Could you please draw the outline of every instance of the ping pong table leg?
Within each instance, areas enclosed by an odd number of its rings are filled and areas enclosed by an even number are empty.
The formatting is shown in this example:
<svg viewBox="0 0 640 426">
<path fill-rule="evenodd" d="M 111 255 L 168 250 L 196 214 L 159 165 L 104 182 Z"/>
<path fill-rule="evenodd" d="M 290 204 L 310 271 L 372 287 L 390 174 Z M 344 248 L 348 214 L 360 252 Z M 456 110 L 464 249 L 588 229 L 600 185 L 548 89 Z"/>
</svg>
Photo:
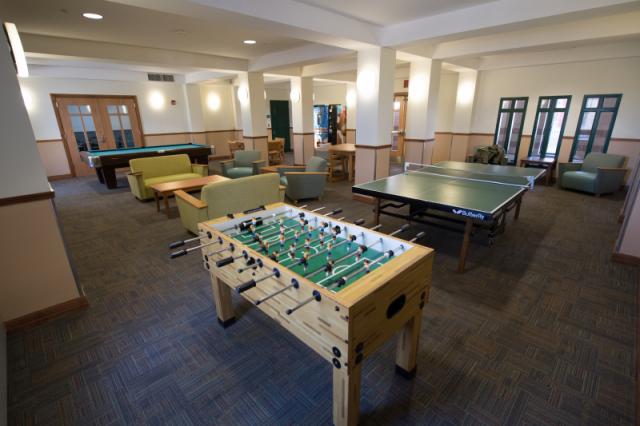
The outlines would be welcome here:
<svg viewBox="0 0 640 426">
<path fill-rule="evenodd" d="M 458 272 L 463 273 L 465 270 L 465 265 L 470 243 L 471 234 L 473 226 L 473 223 L 471 219 L 466 219 L 465 224 L 464 235 L 461 249 L 460 253 L 459 258 Z"/>
<path fill-rule="evenodd" d="M 380 198 L 376 198 L 374 204 L 374 225 L 378 225 L 380 221 L 380 210 L 381 200 Z"/>
<path fill-rule="evenodd" d="M 518 199 L 516 206 L 516 209 L 514 215 L 514 220 L 517 220 L 519 217 L 520 210 L 523 196 L 520 196 Z"/>
</svg>

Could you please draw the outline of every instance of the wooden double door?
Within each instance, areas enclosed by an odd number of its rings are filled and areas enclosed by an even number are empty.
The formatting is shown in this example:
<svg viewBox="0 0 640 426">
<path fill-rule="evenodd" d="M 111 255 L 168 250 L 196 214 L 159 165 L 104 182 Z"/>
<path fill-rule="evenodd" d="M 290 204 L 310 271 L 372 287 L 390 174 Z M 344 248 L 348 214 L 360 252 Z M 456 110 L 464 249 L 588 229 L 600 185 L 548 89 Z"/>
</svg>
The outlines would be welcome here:
<svg viewBox="0 0 640 426">
<path fill-rule="evenodd" d="M 93 174 L 93 170 L 81 160 L 80 152 L 87 151 L 134 148 L 144 146 L 143 135 L 135 96 L 114 96 L 52 95 L 61 133 L 66 146 L 66 150 L 72 174 L 76 176 L 84 176 Z"/>
</svg>

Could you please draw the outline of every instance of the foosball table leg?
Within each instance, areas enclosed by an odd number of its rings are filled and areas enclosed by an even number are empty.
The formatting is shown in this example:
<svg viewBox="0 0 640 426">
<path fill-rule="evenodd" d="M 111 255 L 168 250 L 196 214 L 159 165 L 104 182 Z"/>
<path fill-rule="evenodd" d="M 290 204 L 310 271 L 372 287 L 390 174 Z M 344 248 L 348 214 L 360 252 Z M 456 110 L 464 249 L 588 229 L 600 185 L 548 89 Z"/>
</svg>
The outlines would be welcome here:
<svg viewBox="0 0 640 426">
<path fill-rule="evenodd" d="M 221 282 L 218 277 L 212 274 L 212 284 L 213 296 L 219 323 L 225 328 L 231 325 L 235 322 L 235 319 L 232 302 L 231 291 L 230 287 Z"/>
<path fill-rule="evenodd" d="M 419 312 L 406 323 L 400 331 L 396 354 L 396 372 L 402 376 L 408 378 L 414 377 L 416 372 L 416 362 L 419 345 L 419 341 L 421 325 L 422 312 Z"/>
<path fill-rule="evenodd" d="M 341 368 L 333 367 L 333 424 L 336 426 L 354 426 L 358 424 L 360 403 L 361 363 L 353 367 L 349 370 L 346 365 Z"/>
</svg>

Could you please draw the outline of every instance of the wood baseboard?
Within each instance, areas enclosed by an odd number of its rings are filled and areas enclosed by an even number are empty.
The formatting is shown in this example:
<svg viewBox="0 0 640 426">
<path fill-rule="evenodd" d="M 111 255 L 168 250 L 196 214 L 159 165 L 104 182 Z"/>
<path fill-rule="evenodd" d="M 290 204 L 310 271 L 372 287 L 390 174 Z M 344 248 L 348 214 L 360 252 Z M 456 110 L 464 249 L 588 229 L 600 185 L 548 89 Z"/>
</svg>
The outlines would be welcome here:
<svg viewBox="0 0 640 426">
<path fill-rule="evenodd" d="M 48 322 L 61 317 L 69 313 L 84 309 L 89 306 L 89 302 L 85 296 L 80 296 L 65 302 L 42 309 L 8 321 L 3 322 L 7 333 L 10 333 L 30 328 L 46 322 Z"/>
<path fill-rule="evenodd" d="M 631 265 L 640 266 L 640 257 L 619 253 L 613 253 L 612 256 L 612 261 L 616 263 L 626 264 Z"/>
</svg>

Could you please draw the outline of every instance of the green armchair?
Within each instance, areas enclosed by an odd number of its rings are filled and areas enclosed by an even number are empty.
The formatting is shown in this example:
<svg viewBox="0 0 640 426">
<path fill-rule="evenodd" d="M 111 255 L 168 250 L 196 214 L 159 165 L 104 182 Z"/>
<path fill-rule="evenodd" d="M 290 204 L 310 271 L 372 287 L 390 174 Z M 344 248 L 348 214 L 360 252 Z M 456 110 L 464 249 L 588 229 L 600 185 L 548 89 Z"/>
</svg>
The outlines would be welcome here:
<svg viewBox="0 0 640 426">
<path fill-rule="evenodd" d="M 280 184 L 286 187 L 285 195 L 295 203 L 304 199 L 320 198 L 324 192 L 327 176 L 327 160 L 320 157 L 315 156 L 310 158 L 306 166 L 277 166 L 276 168 L 280 177 Z"/>
<path fill-rule="evenodd" d="M 183 226 L 192 233 L 197 234 L 198 230 L 197 226 L 200 222 L 221 217 L 230 213 L 237 213 L 261 206 L 283 201 L 284 195 L 280 188 L 278 175 L 271 173 L 212 183 L 204 186 L 199 199 L 183 191 L 175 191 L 176 201 Z"/>
<path fill-rule="evenodd" d="M 560 163 L 558 173 L 559 178 L 558 183 L 561 188 L 572 189 L 591 193 L 597 196 L 618 191 L 623 184 L 627 169 L 623 168 L 625 157 L 618 155 L 599 153 L 588 153 L 583 162 L 584 163 Z"/>
<path fill-rule="evenodd" d="M 232 160 L 224 161 L 220 163 L 222 175 L 233 179 L 260 174 L 260 168 L 267 165 L 266 161 L 261 159 L 261 152 L 256 150 L 247 150 L 245 151 L 238 151 L 234 152 L 234 159 Z"/>
<path fill-rule="evenodd" d="M 148 187 L 153 184 L 190 179 L 202 177 L 208 175 L 208 165 L 192 164 L 187 154 L 179 154 L 177 155 L 171 155 L 133 159 L 129 161 L 130 171 L 127 177 L 132 193 L 140 200 L 154 199 L 154 192 Z"/>
</svg>

